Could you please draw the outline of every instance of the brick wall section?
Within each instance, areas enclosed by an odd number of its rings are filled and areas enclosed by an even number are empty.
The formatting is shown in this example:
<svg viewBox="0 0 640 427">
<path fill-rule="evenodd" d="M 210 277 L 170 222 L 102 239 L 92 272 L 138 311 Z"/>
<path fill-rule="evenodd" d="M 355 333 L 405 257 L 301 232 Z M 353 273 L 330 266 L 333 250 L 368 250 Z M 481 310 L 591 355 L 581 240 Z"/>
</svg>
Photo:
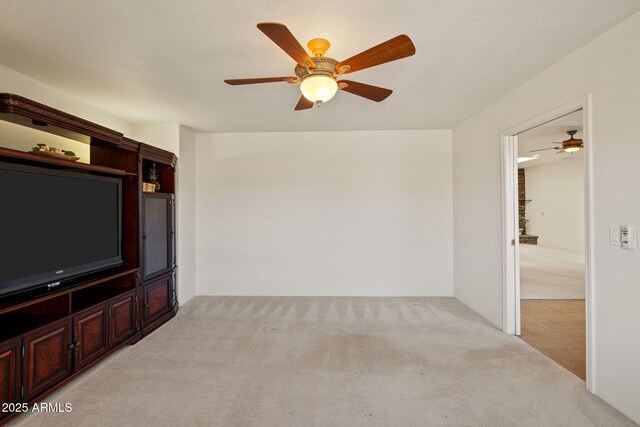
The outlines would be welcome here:
<svg viewBox="0 0 640 427">
<path fill-rule="evenodd" d="M 525 169 L 518 169 L 518 198 L 519 216 L 519 220 L 522 220 L 526 218 L 525 207 L 526 192 L 525 187 Z"/>
</svg>

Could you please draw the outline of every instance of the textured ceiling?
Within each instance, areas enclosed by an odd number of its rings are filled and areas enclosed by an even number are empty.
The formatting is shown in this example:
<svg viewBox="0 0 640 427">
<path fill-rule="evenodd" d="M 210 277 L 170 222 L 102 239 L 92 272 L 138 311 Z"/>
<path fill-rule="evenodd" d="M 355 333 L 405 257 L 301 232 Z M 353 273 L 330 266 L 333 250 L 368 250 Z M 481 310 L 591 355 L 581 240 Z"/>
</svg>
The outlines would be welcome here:
<svg viewBox="0 0 640 427">
<path fill-rule="evenodd" d="M 71 0 L 59 1 L 29 0 L 15 1 L 1 0 L 0 29 L 0 64 L 58 88 L 133 123 L 180 123 L 200 130 L 224 132 L 450 128 L 638 10 L 640 1 L 634 0 L 439 0 L 411 1 L 371 0 L 306 2 L 288 1 L 192 1 Z M 234 87 L 223 84 L 224 78 L 234 78 L 293 75 L 294 62 L 255 27 L 261 21 L 284 22 L 303 45 L 313 37 L 326 37 L 333 44 L 327 55 L 341 60 L 403 32 L 413 39 L 418 53 L 412 57 L 349 75 L 350 79 L 393 89 L 393 95 L 379 104 L 342 92 L 321 108 L 298 112 L 292 111 L 300 95 L 298 87 L 282 83 Z"/>
</svg>

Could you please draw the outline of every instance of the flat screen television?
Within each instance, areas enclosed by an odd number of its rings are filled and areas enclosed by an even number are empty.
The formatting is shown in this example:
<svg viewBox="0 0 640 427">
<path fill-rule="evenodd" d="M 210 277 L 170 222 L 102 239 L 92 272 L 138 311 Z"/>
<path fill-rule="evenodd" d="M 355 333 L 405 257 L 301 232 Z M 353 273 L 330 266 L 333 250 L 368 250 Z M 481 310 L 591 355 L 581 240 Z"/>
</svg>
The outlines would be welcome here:
<svg viewBox="0 0 640 427">
<path fill-rule="evenodd" d="M 75 277 L 122 264 L 121 241 L 122 179 L 0 162 L 0 297 L 43 286 L 52 285 Z"/>
</svg>

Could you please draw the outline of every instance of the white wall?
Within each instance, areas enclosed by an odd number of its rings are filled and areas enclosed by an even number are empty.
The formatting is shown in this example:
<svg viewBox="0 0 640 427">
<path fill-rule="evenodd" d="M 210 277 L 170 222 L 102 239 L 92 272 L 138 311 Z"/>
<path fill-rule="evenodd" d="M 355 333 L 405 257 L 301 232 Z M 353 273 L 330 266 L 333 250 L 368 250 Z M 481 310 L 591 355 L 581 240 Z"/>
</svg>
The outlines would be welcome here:
<svg viewBox="0 0 640 427">
<path fill-rule="evenodd" d="M 154 123 L 150 124 L 135 124 L 133 130 L 132 137 L 133 139 L 174 153 L 178 157 L 180 157 L 180 136 L 181 126 L 178 124 L 159 124 Z"/>
<path fill-rule="evenodd" d="M 90 105 L 60 90 L 26 76 L 4 66 L 0 65 L 0 92 L 16 94 L 74 115 L 128 135 L 132 134 L 133 128 L 132 124 L 114 115 Z"/>
<path fill-rule="evenodd" d="M 527 233 L 539 236 L 538 245 L 566 249 L 583 253 L 585 248 L 584 217 L 584 159 L 575 157 L 567 160 L 553 162 L 525 168 L 525 176 L 526 198 L 532 201 L 526 203 Z"/>
<path fill-rule="evenodd" d="M 196 207 L 197 235 L 197 295 L 310 295 L 355 296 L 452 295 L 451 190 L 451 131 L 371 131 L 356 132 L 218 134 L 197 135 Z"/>
<path fill-rule="evenodd" d="M 500 132 L 591 92 L 593 101 L 593 164 L 595 271 L 595 362 L 594 391 L 601 397 L 640 423 L 640 311 L 637 306 L 640 301 L 640 250 L 625 251 L 608 243 L 608 226 L 621 224 L 638 225 L 640 221 L 640 199 L 635 188 L 640 181 L 640 54 L 640 12 L 628 19 L 521 86 L 503 98 L 457 126 L 453 133 L 454 244 L 454 289 L 456 297 L 497 325 L 502 323 L 501 234 Z"/>
<path fill-rule="evenodd" d="M 180 157 L 177 167 L 177 238 L 178 250 L 177 254 L 178 274 L 178 296 L 180 304 L 184 304 L 196 294 L 196 257 L 195 200 L 196 185 L 195 180 L 195 161 L 196 157 L 195 133 L 191 129 L 180 125 L 179 144 Z"/>
</svg>

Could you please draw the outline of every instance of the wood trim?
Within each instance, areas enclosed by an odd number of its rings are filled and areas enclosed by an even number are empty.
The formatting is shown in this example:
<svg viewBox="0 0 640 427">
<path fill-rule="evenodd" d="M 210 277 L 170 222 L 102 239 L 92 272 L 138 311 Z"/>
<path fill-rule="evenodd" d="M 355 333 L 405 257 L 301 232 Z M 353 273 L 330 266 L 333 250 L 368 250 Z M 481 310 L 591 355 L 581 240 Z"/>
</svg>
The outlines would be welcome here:
<svg viewBox="0 0 640 427">
<path fill-rule="evenodd" d="M 0 93 L 0 112 L 5 113 L 12 113 L 38 120 L 66 129 L 79 132 L 94 138 L 120 145 L 124 134 L 80 118 L 15 94 L 5 93 Z"/>
<path fill-rule="evenodd" d="M 122 140 L 122 145 L 121 143 L 120 148 L 125 149 L 132 151 L 139 152 L 141 142 L 137 141 L 134 140 L 125 136 Z"/>
<path fill-rule="evenodd" d="M 140 152 L 141 156 L 147 159 L 155 161 L 159 163 L 170 165 L 171 167 L 175 167 L 177 162 L 177 158 L 175 154 L 165 150 L 144 143 L 140 143 Z"/>
</svg>

